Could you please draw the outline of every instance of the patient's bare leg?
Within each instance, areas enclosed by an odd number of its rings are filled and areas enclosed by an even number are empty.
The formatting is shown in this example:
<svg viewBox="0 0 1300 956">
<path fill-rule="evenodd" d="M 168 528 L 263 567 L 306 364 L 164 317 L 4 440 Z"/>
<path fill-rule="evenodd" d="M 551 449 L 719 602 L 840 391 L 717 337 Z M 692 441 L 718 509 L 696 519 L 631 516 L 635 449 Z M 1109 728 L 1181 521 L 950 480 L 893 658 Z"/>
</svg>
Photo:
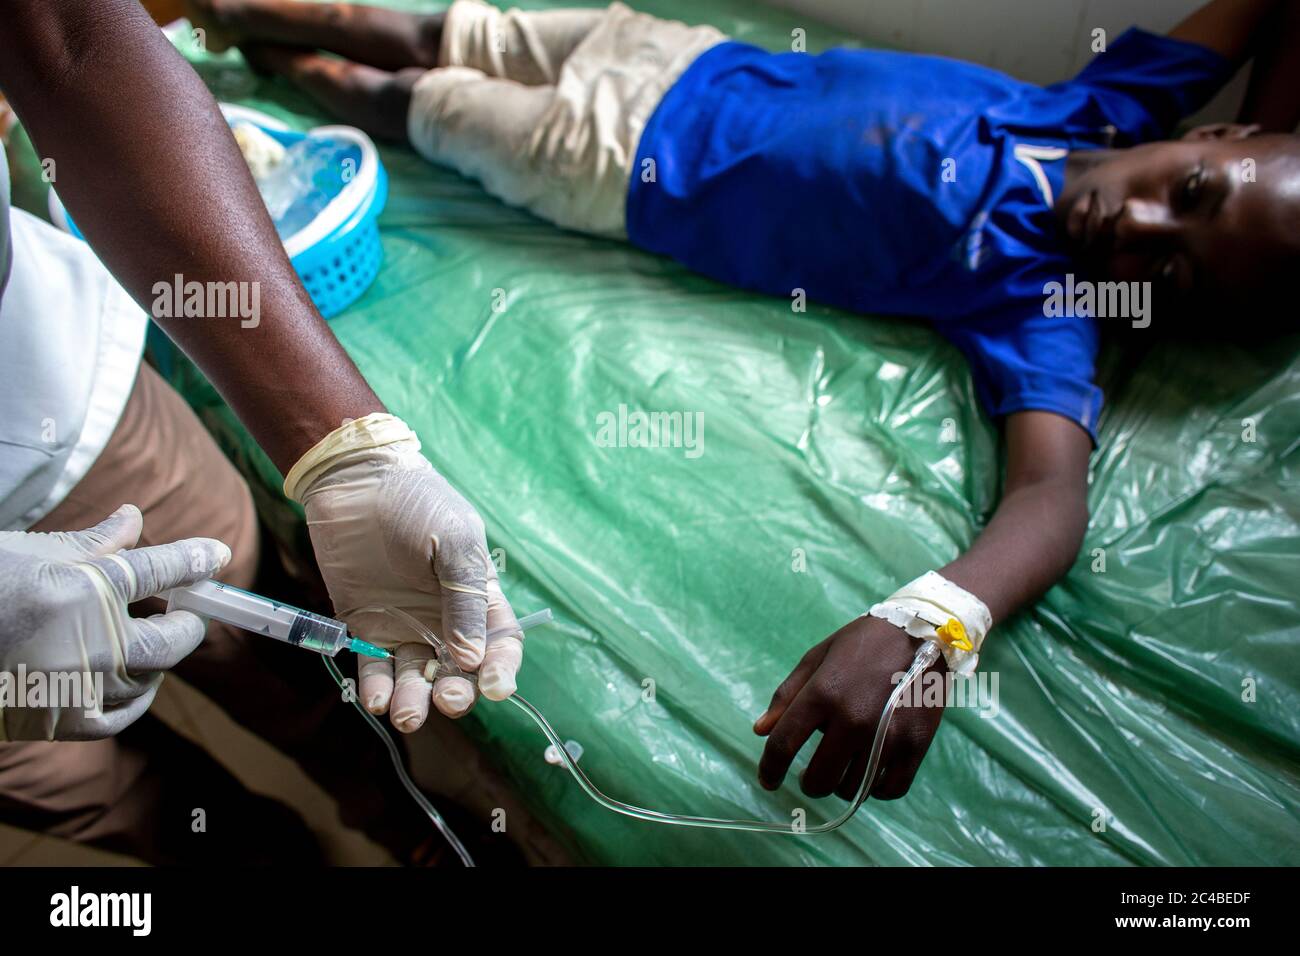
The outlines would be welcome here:
<svg viewBox="0 0 1300 956">
<path fill-rule="evenodd" d="M 227 46 L 249 42 L 281 44 L 326 50 L 358 62 L 389 71 L 418 66 L 427 69 L 436 67 L 444 14 L 416 14 L 356 4 L 299 2 L 295 0 L 186 0 L 193 25 L 207 30 L 207 47 L 217 53 Z"/>
<path fill-rule="evenodd" d="M 421 67 L 410 67 L 393 72 L 299 48 L 274 45 L 244 43 L 240 49 L 257 70 L 283 75 L 343 122 L 357 127 L 377 138 L 407 142 L 407 118 L 413 85 L 427 71 Z"/>
</svg>

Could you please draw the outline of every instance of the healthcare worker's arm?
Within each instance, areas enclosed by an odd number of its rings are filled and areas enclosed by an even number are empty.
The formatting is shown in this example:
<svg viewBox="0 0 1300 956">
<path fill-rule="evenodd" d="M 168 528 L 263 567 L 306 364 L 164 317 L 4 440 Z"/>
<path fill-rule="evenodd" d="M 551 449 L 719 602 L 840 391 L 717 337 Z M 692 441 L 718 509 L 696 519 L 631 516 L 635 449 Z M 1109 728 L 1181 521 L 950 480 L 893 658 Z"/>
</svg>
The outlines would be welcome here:
<svg viewBox="0 0 1300 956">
<path fill-rule="evenodd" d="M 97 253 L 135 300 L 152 311 L 155 284 L 182 276 L 185 282 L 257 283 L 261 320 L 252 328 L 238 318 L 159 318 L 159 323 L 199 366 L 284 474 L 315 450 L 313 471 L 296 485 L 296 496 L 306 501 L 314 548 L 338 615 L 345 616 L 362 604 L 395 604 L 439 630 L 465 669 L 481 668 L 479 686 L 488 697 L 508 696 L 522 656 L 521 635 L 490 570 L 482 524 L 473 508 L 425 462 L 409 429 L 391 424 L 385 435 L 341 427 L 385 409 L 316 311 L 290 264 L 237 147 L 209 91 L 134 0 L 15 0 L 6 6 L 0 38 L 0 85 L 43 158 L 52 160 L 59 193 Z M 429 711 L 429 688 L 415 673 L 427 652 L 412 648 L 404 675 L 379 665 L 366 669 L 361 698 L 377 713 L 392 707 L 392 720 L 402 731 L 418 728 Z M 457 716 L 473 701 L 466 687 L 444 686 L 433 690 L 433 703 Z M 412 639 L 369 623 L 357 627 L 362 637 L 390 644 Z M 321 527 L 321 521 L 352 529 L 346 536 Z M 489 628 L 498 636 L 486 647 Z"/>
<path fill-rule="evenodd" d="M 1005 490 L 994 516 L 967 552 L 940 570 L 943 577 L 984 601 L 995 625 L 1038 598 L 1070 569 L 1078 553 L 1088 521 L 1086 495 L 1091 439 L 1078 424 L 1049 412 L 1029 411 L 1007 416 L 1007 462 Z M 879 717 L 894 685 L 894 677 L 907 669 L 921 642 L 879 617 L 863 617 L 850 622 L 808 652 L 774 694 L 770 707 L 756 722 L 754 731 L 768 738 L 759 767 L 760 782 L 770 790 L 779 787 L 796 754 L 818 729 L 824 735 L 801 780 L 802 791 L 815 798 L 834 793 L 852 799 L 863 777 Z M 894 716 L 881 758 L 882 774 L 870 793 L 879 799 L 898 798 L 907 792 L 941 720 L 942 706 L 900 707 Z M 942 656 L 935 666 L 942 673 L 947 669 Z"/>
</svg>

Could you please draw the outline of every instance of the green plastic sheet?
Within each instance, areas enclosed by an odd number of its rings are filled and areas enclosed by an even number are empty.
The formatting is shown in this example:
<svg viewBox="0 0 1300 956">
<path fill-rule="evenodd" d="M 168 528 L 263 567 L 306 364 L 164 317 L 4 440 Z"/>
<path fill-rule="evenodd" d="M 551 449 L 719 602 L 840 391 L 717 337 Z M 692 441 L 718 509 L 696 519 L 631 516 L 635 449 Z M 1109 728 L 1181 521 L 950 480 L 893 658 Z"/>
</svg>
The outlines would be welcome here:
<svg viewBox="0 0 1300 956">
<path fill-rule="evenodd" d="M 381 222 L 385 264 L 373 288 L 331 326 L 385 402 L 419 432 L 429 459 L 477 506 L 503 559 L 502 585 L 520 614 L 550 606 L 556 625 L 531 634 L 519 690 L 585 751 L 581 765 L 611 795 L 651 808 L 698 814 L 821 821 L 842 804 L 802 798 L 795 782 L 771 796 L 754 783 L 761 743 L 749 726 L 803 651 L 918 573 L 945 563 L 970 543 L 998 501 L 1002 439 L 978 406 L 961 356 L 921 323 L 862 316 L 738 292 L 624 245 L 566 233 L 490 199 L 478 186 L 396 147 L 382 148 L 393 189 Z M 908 797 L 869 803 L 837 834 L 799 837 L 672 828 L 621 818 L 589 802 L 563 770 L 543 762 L 544 739 L 514 708 L 482 702 L 466 725 L 580 861 L 617 864 L 1296 864 L 1300 825 L 1300 669 L 1297 665 L 1300 385 L 1296 338 L 1252 348 L 1232 344 L 1232 328 L 1252 316 L 1226 316 L 1224 343 L 1104 354 L 1102 380 L 1108 396 L 1091 474 L 1091 526 L 1074 570 L 1033 609 L 996 629 L 980 665 L 998 680 L 997 714 L 951 707 Z M 185 358 L 154 342 L 162 365 L 249 476 L 263 513 L 287 547 L 305 547 L 300 513 L 279 496 L 279 475 Z M 638 0 L 637 8 L 694 22 L 706 19 L 736 37 L 787 50 L 793 28 L 806 29 L 810 50 L 850 41 L 793 14 L 739 1 Z M 328 120 L 282 83 L 254 81 L 236 54 L 216 59 L 188 52 L 218 96 L 265 110 L 301 128 Z M 620 409 L 703 415 L 702 455 L 680 448 L 609 447 L 597 441 L 603 415 Z"/>
</svg>

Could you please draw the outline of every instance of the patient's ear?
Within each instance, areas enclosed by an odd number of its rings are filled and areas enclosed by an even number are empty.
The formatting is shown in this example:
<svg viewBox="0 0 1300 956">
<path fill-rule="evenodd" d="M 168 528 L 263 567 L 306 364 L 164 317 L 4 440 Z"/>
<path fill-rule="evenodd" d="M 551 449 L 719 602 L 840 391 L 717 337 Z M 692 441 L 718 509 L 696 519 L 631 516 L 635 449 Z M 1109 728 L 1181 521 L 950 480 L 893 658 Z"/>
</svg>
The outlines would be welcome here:
<svg viewBox="0 0 1300 956">
<path fill-rule="evenodd" d="M 1247 138 L 1260 132 L 1261 128 L 1258 124 L 1219 123 L 1199 126 L 1188 131 L 1181 139 L 1188 141 L 1223 140 L 1238 140 Z"/>
</svg>

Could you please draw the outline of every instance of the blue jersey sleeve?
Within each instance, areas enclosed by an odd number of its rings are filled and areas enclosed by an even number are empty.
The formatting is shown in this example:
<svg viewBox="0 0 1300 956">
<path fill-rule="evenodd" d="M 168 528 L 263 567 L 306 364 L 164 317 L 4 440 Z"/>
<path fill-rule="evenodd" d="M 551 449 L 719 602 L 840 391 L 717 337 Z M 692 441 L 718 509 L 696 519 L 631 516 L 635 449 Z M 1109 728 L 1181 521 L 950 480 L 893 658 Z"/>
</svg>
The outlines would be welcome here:
<svg viewBox="0 0 1300 956">
<path fill-rule="evenodd" d="M 1232 76 L 1234 69 L 1230 61 L 1207 47 L 1131 27 L 1100 53 L 1073 79 L 1057 87 L 1081 87 L 1093 95 L 1108 120 L 1129 144 L 1168 137 L 1181 119 L 1201 108 Z"/>
<path fill-rule="evenodd" d="M 991 416 L 999 419 L 1016 412 L 1036 410 L 1056 413 L 1079 424 L 1096 443 L 1096 424 L 1102 404 L 1102 390 L 1093 383 L 1099 335 L 1095 319 L 1073 316 L 1049 317 L 1039 313 L 1005 317 L 969 317 L 959 322 L 936 324 L 937 329 L 960 349 L 969 363 L 978 395 Z"/>
</svg>

